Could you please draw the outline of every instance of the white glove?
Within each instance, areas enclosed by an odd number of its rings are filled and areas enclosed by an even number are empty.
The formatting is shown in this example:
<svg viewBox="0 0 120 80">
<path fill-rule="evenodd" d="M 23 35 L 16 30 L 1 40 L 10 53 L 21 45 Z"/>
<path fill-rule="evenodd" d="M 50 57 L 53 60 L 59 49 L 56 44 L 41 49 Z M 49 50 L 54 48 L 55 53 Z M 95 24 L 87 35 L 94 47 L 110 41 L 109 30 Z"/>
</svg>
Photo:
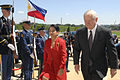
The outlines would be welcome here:
<svg viewBox="0 0 120 80">
<path fill-rule="evenodd" d="M 13 44 L 9 44 L 7 45 L 13 52 L 15 50 L 15 46 L 14 48 Z"/>
<path fill-rule="evenodd" d="M 34 57 L 33 53 L 29 55 L 31 56 L 30 57 L 34 59 Z"/>
</svg>

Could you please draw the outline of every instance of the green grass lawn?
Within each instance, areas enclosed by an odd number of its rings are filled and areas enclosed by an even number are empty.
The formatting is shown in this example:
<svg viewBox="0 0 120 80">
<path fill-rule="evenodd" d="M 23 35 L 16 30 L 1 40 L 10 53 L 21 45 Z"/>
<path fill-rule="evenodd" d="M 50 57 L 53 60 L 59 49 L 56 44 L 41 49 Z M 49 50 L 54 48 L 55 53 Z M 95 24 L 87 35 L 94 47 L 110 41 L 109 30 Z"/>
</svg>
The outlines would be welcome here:
<svg viewBox="0 0 120 80">
<path fill-rule="evenodd" d="M 117 30 L 113 31 L 112 30 L 112 34 L 117 34 L 115 35 L 120 36 L 120 31 L 115 31 Z"/>
</svg>

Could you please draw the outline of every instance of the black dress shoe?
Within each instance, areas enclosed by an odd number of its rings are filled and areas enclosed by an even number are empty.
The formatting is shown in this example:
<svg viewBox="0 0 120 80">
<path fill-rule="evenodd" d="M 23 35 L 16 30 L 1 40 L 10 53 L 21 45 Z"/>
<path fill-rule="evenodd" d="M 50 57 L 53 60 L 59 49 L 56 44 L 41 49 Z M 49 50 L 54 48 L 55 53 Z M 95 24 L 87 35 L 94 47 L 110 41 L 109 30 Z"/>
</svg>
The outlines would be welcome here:
<svg viewBox="0 0 120 80">
<path fill-rule="evenodd" d="M 70 70 L 66 70 L 66 72 L 70 72 Z"/>
</svg>

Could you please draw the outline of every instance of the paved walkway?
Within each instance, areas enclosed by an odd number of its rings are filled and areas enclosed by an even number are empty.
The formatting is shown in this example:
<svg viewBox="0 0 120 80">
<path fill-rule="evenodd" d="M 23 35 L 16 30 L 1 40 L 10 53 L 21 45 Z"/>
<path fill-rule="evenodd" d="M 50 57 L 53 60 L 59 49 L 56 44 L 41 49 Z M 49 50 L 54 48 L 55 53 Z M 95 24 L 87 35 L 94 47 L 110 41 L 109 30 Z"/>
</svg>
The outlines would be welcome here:
<svg viewBox="0 0 120 80">
<path fill-rule="evenodd" d="M 75 72 L 73 63 L 73 59 L 71 57 L 69 63 L 69 68 L 70 72 L 68 73 L 67 74 L 67 80 L 83 80 L 83 77 L 81 72 L 80 70 L 79 75 Z M 111 79 L 110 76 L 110 71 L 109 73 L 110 69 L 109 68 L 107 75 L 104 79 L 105 80 L 120 80 L 120 69 L 119 69 L 117 74 Z"/>
<path fill-rule="evenodd" d="M 69 64 L 69 68 L 70 72 L 67 73 L 67 80 L 83 80 L 83 77 L 81 72 L 80 70 L 79 75 L 77 74 L 76 73 L 74 70 L 73 60 L 70 56 Z M 107 76 L 103 79 L 106 80 L 120 80 L 120 70 L 118 70 L 118 73 L 114 76 L 115 77 L 111 79 L 110 77 L 110 73 L 108 69 L 108 73 Z M 32 80 L 38 80 L 37 75 L 38 75 L 38 71 L 36 70 L 35 70 L 34 74 L 35 72 L 34 79 Z M 12 80 L 25 80 L 17 77 L 12 77 Z M 19 71 L 15 71 L 15 75 L 20 76 L 20 74 L 21 70 L 17 70 Z M 15 66 L 18 68 L 21 64 L 19 64 Z M 38 68 L 34 68 L 36 69 Z M 1 76 L 0 79 L 1 80 Z"/>
</svg>

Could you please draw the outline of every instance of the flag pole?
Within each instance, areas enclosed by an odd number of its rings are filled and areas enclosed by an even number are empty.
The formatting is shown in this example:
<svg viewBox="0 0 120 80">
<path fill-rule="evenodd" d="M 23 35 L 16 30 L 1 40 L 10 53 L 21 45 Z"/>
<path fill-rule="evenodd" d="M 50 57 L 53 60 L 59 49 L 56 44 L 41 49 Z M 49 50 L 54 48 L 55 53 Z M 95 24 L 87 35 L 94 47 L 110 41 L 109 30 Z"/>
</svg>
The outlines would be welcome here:
<svg viewBox="0 0 120 80">
<path fill-rule="evenodd" d="M 27 1 L 27 12 L 28 10 L 28 0 Z M 29 17 L 28 16 L 27 14 L 27 21 Z"/>
<path fill-rule="evenodd" d="M 35 78 L 35 76 L 34 65 L 37 64 L 35 53 L 35 33 L 34 35 L 35 31 L 35 17 L 34 15 L 34 19 L 33 30 L 33 53 L 34 57 L 33 68 L 33 78 Z M 34 62 L 35 62 L 35 63 L 34 64 Z"/>
<path fill-rule="evenodd" d="M 35 48 L 36 46 L 34 45 L 35 43 L 34 37 L 35 37 L 34 31 L 35 32 L 35 27 L 36 25 L 35 25 L 35 18 L 41 19 L 41 20 L 46 21 L 44 20 L 45 15 L 47 13 L 47 10 L 43 9 L 43 8 L 41 8 L 36 5 L 29 0 L 26 0 L 29 2 L 27 7 L 29 12 L 30 11 L 28 14 L 28 16 L 34 17 L 34 25 L 33 25 L 33 55 L 34 55 L 34 64 L 32 65 L 37 64 L 37 56 L 35 52 Z M 33 66 L 33 77 L 34 77 L 34 66 Z M 32 12 L 32 11 L 35 11 L 35 12 Z M 31 3 L 29 4 L 29 3 Z M 34 8 L 34 9 L 33 9 Z M 30 10 L 31 10 L 31 11 Z M 37 12 L 36 12 L 37 11 Z"/>
<path fill-rule="evenodd" d="M 34 38 L 35 34 L 34 36 L 35 28 L 35 17 L 34 15 L 34 19 L 33 30 L 33 53 L 34 57 L 33 70 L 33 78 L 35 78 L 35 77 L 34 64 L 37 64 L 37 58 L 35 54 L 35 47 L 34 49 L 35 45 L 34 46 L 35 42 Z M 29 1 L 27 0 L 27 11 L 29 11 L 29 6 L 28 8 L 29 4 Z M 27 14 L 27 21 L 29 17 L 28 16 Z"/>
</svg>

